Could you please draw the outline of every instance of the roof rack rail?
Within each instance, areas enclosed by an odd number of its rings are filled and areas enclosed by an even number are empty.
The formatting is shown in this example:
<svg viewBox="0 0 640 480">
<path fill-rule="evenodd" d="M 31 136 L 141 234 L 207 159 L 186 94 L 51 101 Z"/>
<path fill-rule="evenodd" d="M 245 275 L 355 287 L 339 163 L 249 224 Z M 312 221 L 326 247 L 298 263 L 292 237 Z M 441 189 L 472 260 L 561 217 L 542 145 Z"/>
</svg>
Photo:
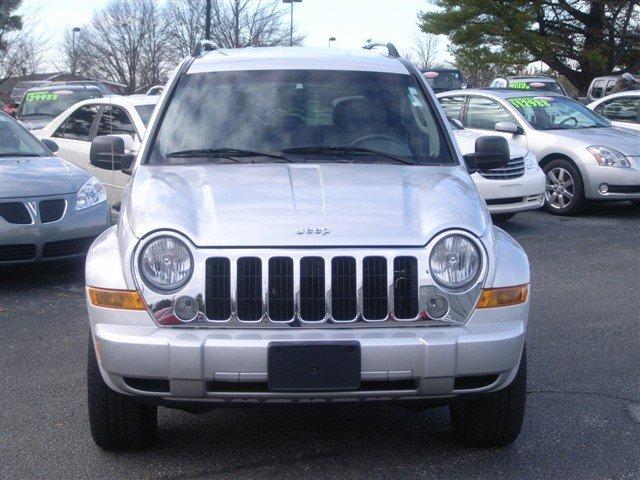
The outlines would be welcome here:
<svg viewBox="0 0 640 480">
<path fill-rule="evenodd" d="M 217 46 L 210 40 L 202 39 L 197 42 L 193 49 L 191 53 L 193 57 L 199 56 L 206 52 L 216 50 Z"/>
<path fill-rule="evenodd" d="M 388 42 L 389 43 L 367 43 L 363 48 L 368 50 L 372 50 L 373 48 L 382 46 L 387 48 L 388 54 L 390 56 L 396 58 L 400 57 L 400 55 L 397 49 L 392 43 Z"/>
</svg>

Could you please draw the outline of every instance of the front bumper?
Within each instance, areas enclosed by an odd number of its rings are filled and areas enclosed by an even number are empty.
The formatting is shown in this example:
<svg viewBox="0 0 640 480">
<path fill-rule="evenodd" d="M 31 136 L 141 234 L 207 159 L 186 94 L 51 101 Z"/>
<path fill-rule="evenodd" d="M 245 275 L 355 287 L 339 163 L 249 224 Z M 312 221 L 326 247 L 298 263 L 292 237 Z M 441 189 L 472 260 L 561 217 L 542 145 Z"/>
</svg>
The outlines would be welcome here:
<svg viewBox="0 0 640 480">
<path fill-rule="evenodd" d="M 513 213 L 541 208 L 544 203 L 545 176 L 541 168 L 534 171 L 527 170 L 524 175 L 516 179 L 505 180 L 487 179 L 476 173 L 471 176 L 479 192 L 487 204 L 488 211 L 493 214 L 508 213 Z"/>
<path fill-rule="evenodd" d="M 110 210 L 107 202 L 79 211 L 75 211 L 75 194 L 69 194 L 52 197 L 31 197 L 15 199 L 2 198 L 2 202 L 29 202 L 36 206 L 36 213 L 30 212 L 32 223 L 28 224 L 21 224 L 11 223 L 0 217 L 0 265 L 31 263 L 43 261 L 50 261 L 80 257 L 85 255 L 93 239 L 110 226 L 111 222 Z M 66 207 L 61 219 L 47 223 L 42 223 L 38 210 L 40 201 L 53 198 L 66 200 Z"/>
<path fill-rule="evenodd" d="M 626 200 L 640 200 L 640 157 L 627 157 L 632 165 L 631 168 L 606 167 L 597 165 L 584 165 L 582 171 L 586 198 L 594 200 L 607 200 L 611 201 Z M 598 189 L 603 184 L 607 184 L 609 192 L 603 193 Z"/>
<path fill-rule="evenodd" d="M 456 326 L 332 329 L 195 329 L 164 328 L 149 325 L 147 312 L 120 312 L 115 316 L 112 310 L 91 306 L 90 310 L 93 336 L 103 376 L 110 388 L 125 394 L 159 398 L 166 402 L 195 401 L 213 403 L 227 402 L 345 400 L 399 400 L 449 398 L 457 395 L 498 390 L 508 385 L 517 371 L 524 342 L 529 306 L 528 302 L 517 306 L 480 310 L 476 310 L 466 325 Z M 267 391 L 267 349 L 271 341 L 306 341 L 329 342 L 344 340 L 357 340 L 361 348 L 361 380 L 379 385 L 401 385 L 397 388 L 383 388 L 343 392 L 284 393 Z M 457 380 L 471 377 L 487 377 L 485 385 L 470 388 Z M 147 390 L 138 379 L 151 380 L 150 385 L 161 385 L 160 389 Z M 122 326 L 127 316 L 132 318 L 132 325 Z"/>
</svg>

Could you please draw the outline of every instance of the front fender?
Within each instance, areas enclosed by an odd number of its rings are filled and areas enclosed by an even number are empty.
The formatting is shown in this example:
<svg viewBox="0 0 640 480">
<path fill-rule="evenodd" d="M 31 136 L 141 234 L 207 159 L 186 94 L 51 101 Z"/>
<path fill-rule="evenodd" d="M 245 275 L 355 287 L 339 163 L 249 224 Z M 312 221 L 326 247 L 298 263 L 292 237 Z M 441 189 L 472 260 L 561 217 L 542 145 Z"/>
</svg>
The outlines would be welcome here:
<svg viewBox="0 0 640 480">
<path fill-rule="evenodd" d="M 494 226 L 493 229 L 495 250 L 493 274 L 491 284 L 486 287 L 493 288 L 506 287 L 530 283 L 530 267 L 527 255 L 522 247 L 509 235 L 503 230 Z"/>
<path fill-rule="evenodd" d="M 100 288 L 125 290 L 129 288 L 122 268 L 123 264 L 120 252 L 116 224 L 102 233 L 93 243 L 87 255 L 85 266 L 85 281 L 86 285 Z"/>
</svg>

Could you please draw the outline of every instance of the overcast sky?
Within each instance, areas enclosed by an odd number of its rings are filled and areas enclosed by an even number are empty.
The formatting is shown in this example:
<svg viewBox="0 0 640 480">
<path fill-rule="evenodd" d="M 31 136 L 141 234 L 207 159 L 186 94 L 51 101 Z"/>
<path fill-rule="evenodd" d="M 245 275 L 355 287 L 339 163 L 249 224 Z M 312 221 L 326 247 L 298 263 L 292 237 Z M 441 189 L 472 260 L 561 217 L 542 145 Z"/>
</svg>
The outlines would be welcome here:
<svg viewBox="0 0 640 480">
<path fill-rule="evenodd" d="M 402 54 L 412 48 L 414 34 L 419 33 L 416 24 L 419 11 L 434 8 L 424 0 L 304 0 L 294 5 L 294 21 L 299 31 L 306 34 L 305 46 L 326 46 L 329 37 L 333 36 L 337 39 L 332 45 L 347 48 L 360 48 L 367 38 L 371 38 L 375 41 L 393 42 Z M 23 0 L 22 12 L 26 14 L 26 19 L 37 18 L 39 22 L 39 30 L 50 40 L 46 43 L 51 45 L 50 57 L 58 56 L 55 47 L 61 40 L 64 30 L 90 22 L 93 12 L 105 4 L 108 0 Z M 446 38 L 440 41 L 441 59 L 446 61 L 449 57 L 446 52 Z"/>
</svg>

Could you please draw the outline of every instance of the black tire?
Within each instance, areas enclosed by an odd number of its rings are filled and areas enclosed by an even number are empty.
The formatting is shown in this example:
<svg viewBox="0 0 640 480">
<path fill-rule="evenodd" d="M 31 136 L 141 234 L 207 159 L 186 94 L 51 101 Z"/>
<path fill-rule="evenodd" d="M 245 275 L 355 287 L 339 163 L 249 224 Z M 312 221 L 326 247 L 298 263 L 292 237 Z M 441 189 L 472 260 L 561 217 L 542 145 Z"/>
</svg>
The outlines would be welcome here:
<svg viewBox="0 0 640 480">
<path fill-rule="evenodd" d="M 122 449 L 131 450 L 143 448 L 149 445 L 155 440 L 157 429 L 157 407 L 142 404 L 134 401 L 131 397 L 117 393 L 109 388 L 104 381 L 100 372 L 91 337 L 90 336 L 88 347 L 87 378 L 88 410 L 91 433 L 94 441 L 99 447 L 108 450 Z"/>
<path fill-rule="evenodd" d="M 516 213 L 505 213 L 501 214 L 493 214 L 491 215 L 494 222 L 495 223 L 505 223 L 516 215 Z"/>
<path fill-rule="evenodd" d="M 527 375 L 526 356 L 526 349 L 523 349 L 519 368 L 516 376 L 509 386 L 496 392 L 484 395 L 467 400 L 460 400 L 450 404 L 450 413 L 455 438 L 464 445 L 479 447 L 492 447 L 509 445 L 516 439 L 521 429 L 525 412 Z"/>
<path fill-rule="evenodd" d="M 576 166 L 569 160 L 562 158 L 557 158 L 546 164 L 543 168 L 545 175 L 545 202 L 544 206 L 547 211 L 552 214 L 569 216 L 576 215 L 583 211 L 587 203 L 584 193 L 584 187 L 581 175 Z M 549 172 L 558 168 L 564 169 L 571 177 L 573 184 L 572 198 L 564 207 L 554 206 L 551 202 L 548 183 L 549 183 Z"/>
</svg>

